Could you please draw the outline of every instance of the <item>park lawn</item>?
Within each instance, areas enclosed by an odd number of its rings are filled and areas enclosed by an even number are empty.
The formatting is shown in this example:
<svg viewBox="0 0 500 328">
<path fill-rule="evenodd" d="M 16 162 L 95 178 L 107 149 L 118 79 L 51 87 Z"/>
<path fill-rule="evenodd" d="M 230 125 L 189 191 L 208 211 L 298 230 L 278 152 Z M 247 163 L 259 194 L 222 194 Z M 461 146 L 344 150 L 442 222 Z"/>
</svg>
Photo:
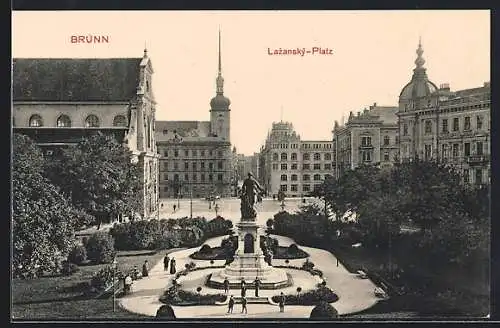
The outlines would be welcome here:
<svg viewBox="0 0 500 328">
<path fill-rule="evenodd" d="M 88 265 L 80 266 L 80 271 L 71 276 L 49 276 L 31 280 L 12 279 L 12 318 L 25 320 L 76 319 L 148 319 L 149 317 L 129 312 L 116 305 L 116 312 L 113 313 L 113 302 L 111 297 L 107 299 L 92 299 L 84 296 L 79 285 L 90 281 L 93 273 L 106 266 L 106 264 L 99 265 Z M 136 251 L 137 256 L 133 256 L 133 252 L 118 252 L 118 270 L 128 270 L 136 264 L 140 271 L 145 259 L 150 263 L 150 267 L 154 266 L 157 262 L 162 260 L 167 251 L 162 251 L 155 253 L 144 251 Z"/>
</svg>

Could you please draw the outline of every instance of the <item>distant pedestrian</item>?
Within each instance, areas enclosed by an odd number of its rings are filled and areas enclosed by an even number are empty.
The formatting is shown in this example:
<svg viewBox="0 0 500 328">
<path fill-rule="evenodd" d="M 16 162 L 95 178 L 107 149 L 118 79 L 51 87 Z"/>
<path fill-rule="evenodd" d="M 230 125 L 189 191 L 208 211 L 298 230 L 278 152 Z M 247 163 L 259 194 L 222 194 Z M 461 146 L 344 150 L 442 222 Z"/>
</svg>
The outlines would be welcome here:
<svg viewBox="0 0 500 328">
<path fill-rule="evenodd" d="M 336 259 L 336 265 L 338 268 L 339 265 L 339 261 L 337 257 Z"/>
<path fill-rule="evenodd" d="M 243 296 L 241 300 L 242 308 L 242 309 L 241 313 L 245 312 L 246 315 L 247 313 L 247 300 L 245 296 Z"/>
<path fill-rule="evenodd" d="M 246 287 L 244 284 L 241 289 L 241 297 L 245 297 L 246 295 Z"/>
<path fill-rule="evenodd" d="M 149 273 L 149 267 L 148 262 L 146 259 L 145 261 L 142 268 L 142 276 L 144 277 L 148 277 Z"/>
<path fill-rule="evenodd" d="M 139 271 L 136 265 L 135 265 L 133 269 L 132 275 L 132 279 L 134 280 L 138 280 L 139 278 Z"/>
<path fill-rule="evenodd" d="M 164 271 L 168 271 L 168 267 L 170 260 L 168 256 L 168 254 L 166 254 L 164 258 L 164 262 L 163 260 L 164 266 Z"/>
<path fill-rule="evenodd" d="M 160 209 L 163 209 L 164 204 L 162 202 L 160 207 L 162 208 Z"/>
<path fill-rule="evenodd" d="M 246 286 L 246 282 L 245 282 L 244 278 L 241 279 L 241 283 L 240 287 L 242 288 Z"/>
<path fill-rule="evenodd" d="M 131 292 L 131 288 L 133 281 L 132 282 L 132 277 L 129 275 L 127 275 L 124 280 L 124 292 L 125 294 L 129 294 Z"/>
<path fill-rule="evenodd" d="M 175 203 L 173 206 L 174 213 L 175 212 L 177 207 Z"/>
<path fill-rule="evenodd" d="M 255 286 L 255 297 L 259 297 L 259 290 L 261 282 L 260 281 L 258 278 L 259 277 L 256 277 L 254 282 Z"/>
<path fill-rule="evenodd" d="M 227 277 L 224 280 L 223 284 L 224 286 L 224 291 L 227 295 L 229 288 L 229 281 Z"/>
<path fill-rule="evenodd" d="M 175 274 L 176 272 L 176 263 L 175 258 L 172 258 L 170 261 L 170 274 Z"/>
<path fill-rule="evenodd" d="M 279 300 L 279 304 L 280 312 L 284 312 L 285 298 L 284 294 L 282 293 L 284 292 L 281 292 Z"/>
<path fill-rule="evenodd" d="M 233 310 L 235 302 L 233 296 L 234 295 L 231 295 L 228 303 L 228 309 L 227 313 L 233 313 Z"/>
</svg>

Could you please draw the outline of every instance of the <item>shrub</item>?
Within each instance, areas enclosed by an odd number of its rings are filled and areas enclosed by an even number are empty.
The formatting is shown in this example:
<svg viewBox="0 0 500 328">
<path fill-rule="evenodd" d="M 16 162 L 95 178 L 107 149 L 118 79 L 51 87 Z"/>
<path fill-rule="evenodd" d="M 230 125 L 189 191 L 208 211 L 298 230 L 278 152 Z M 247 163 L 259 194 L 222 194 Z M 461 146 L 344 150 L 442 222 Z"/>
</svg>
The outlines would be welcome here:
<svg viewBox="0 0 500 328">
<path fill-rule="evenodd" d="M 200 305 L 213 305 L 217 302 L 222 302 L 226 300 L 227 296 L 223 294 L 211 294 L 201 295 L 197 293 L 190 292 L 176 288 L 174 285 L 166 290 L 164 294 L 160 299 L 161 302 L 166 304 L 177 305 L 197 304 Z"/>
<path fill-rule="evenodd" d="M 85 246 L 81 245 L 75 245 L 70 252 L 68 256 L 68 261 L 75 264 L 80 264 L 84 261 L 87 260 L 87 252 Z"/>
<path fill-rule="evenodd" d="M 291 305 L 316 305 L 323 301 L 330 303 L 338 301 L 339 297 L 329 288 L 325 286 L 320 285 L 317 289 L 309 291 L 299 295 L 297 294 L 293 294 L 285 295 L 285 303 Z M 276 295 L 271 298 L 275 302 L 279 302 L 279 295 Z M 297 287 L 297 293 L 301 293 L 303 291 L 299 286 L 300 290 Z"/>
<path fill-rule="evenodd" d="M 176 317 L 173 309 L 170 305 L 166 304 L 164 305 L 163 305 L 157 310 L 155 318 L 161 320 L 171 319 L 175 319 Z"/>
<path fill-rule="evenodd" d="M 311 312 L 310 317 L 310 318 L 319 319 L 329 319 L 336 318 L 338 317 L 338 313 L 336 309 L 328 303 L 326 302 L 321 302 L 321 303 L 315 306 Z"/>
<path fill-rule="evenodd" d="M 121 274 L 118 272 L 114 272 L 113 268 L 111 266 L 107 266 L 94 273 L 94 274 L 91 279 L 91 287 L 92 287 L 98 291 L 101 291 L 112 285 L 113 281 L 113 277 L 117 278 Z"/>
<path fill-rule="evenodd" d="M 68 261 L 64 261 L 62 265 L 61 273 L 66 276 L 70 276 L 79 271 L 80 270 L 78 266 L 75 264 Z"/>
<path fill-rule="evenodd" d="M 314 263 L 308 260 L 306 260 L 302 266 L 302 269 L 309 271 L 313 270 L 313 269 L 315 265 Z"/>
<path fill-rule="evenodd" d="M 100 232 L 92 235 L 89 239 L 86 246 L 87 256 L 89 260 L 96 264 L 104 263 L 108 263 L 112 262 L 113 258 L 115 257 L 116 253 L 114 249 L 114 240 L 112 236 L 106 233 Z"/>
<path fill-rule="evenodd" d="M 205 244 L 200 248 L 199 253 L 204 254 L 210 253 L 211 251 L 211 247 L 209 245 Z"/>
</svg>

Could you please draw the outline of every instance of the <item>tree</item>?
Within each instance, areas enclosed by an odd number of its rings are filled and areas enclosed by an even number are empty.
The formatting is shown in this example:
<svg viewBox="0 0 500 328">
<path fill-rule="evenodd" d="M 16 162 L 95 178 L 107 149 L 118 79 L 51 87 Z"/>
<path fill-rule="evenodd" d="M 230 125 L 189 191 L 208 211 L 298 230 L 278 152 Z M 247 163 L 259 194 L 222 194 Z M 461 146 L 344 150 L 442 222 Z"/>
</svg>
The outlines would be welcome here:
<svg viewBox="0 0 500 328">
<path fill-rule="evenodd" d="M 13 161 L 12 172 L 13 194 L 13 216 L 12 221 L 13 243 L 13 275 L 27 278 L 39 276 L 47 271 L 52 272 L 57 270 L 59 258 L 66 258 L 73 245 L 77 214 L 68 201 L 42 174 L 44 170 L 44 160 L 40 149 L 26 136 L 14 133 L 13 144 Z"/>
<path fill-rule="evenodd" d="M 132 214 L 140 211 L 142 203 L 142 183 L 140 177 L 140 168 L 131 162 L 132 154 L 112 136 L 107 136 L 99 133 L 86 139 L 64 150 L 60 158 L 55 159 L 53 163 L 47 168 L 47 174 L 53 183 L 59 186 L 64 193 L 68 196 L 76 207 L 94 216 L 99 227 L 102 221 L 114 216 L 125 214 Z"/>
<path fill-rule="evenodd" d="M 326 302 L 322 301 L 322 302 L 315 306 L 311 312 L 310 317 L 312 319 L 331 319 L 336 318 L 338 317 L 338 313 L 336 309 L 333 306 Z"/>
<path fill-rule="evenodd" d="M 156 315 L 156 320 L 164 320 L 175 319 L 176 317 L 173 309 L 170 305 L 166 304 L 164 305 L 163 305 L 157 310 Z"/>
</svg>

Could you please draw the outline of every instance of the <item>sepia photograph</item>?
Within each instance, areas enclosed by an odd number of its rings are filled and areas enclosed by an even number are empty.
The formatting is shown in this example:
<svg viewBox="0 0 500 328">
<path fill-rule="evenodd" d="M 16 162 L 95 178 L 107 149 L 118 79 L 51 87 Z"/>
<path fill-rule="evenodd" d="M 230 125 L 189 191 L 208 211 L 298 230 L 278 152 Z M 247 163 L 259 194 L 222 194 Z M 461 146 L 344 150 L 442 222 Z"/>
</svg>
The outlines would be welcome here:
<svg viewBox="0 0 500 328">
<path fill-rule="evenodd" d="M 194 11 L 12 11 L 11 121 L 12 137 L 11 170 L 11 321 L 83 321 L 268 320 L 272 321 L 473 320 L 490 319 L 490 216 L 491 163 L 490 10 L 452 10 Z"/>
</svg>

